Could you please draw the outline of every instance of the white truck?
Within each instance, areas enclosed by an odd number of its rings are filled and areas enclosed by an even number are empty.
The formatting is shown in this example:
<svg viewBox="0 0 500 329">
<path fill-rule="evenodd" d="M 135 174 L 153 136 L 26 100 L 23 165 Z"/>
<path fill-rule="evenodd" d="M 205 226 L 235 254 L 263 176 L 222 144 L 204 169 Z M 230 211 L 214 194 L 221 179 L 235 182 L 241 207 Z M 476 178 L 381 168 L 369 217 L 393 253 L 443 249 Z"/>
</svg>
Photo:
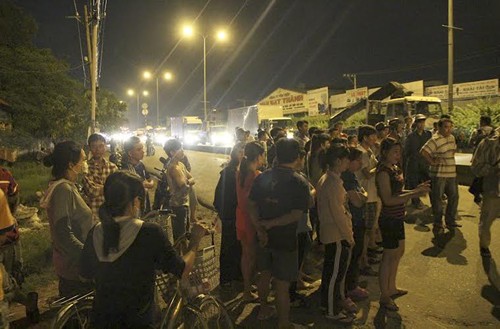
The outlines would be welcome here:
<svg viewBox="0 0 500 329">
<path fill-rule="evenodd" d="M 237 127 L 243 128 L 245 130 L 249 130 L 251 134 L 256 134 L 259 128 L 268 131 L 277 126 L 286 129 L 291 133 L 294 127 L 291 118 L 285 117 L 284 118 L 282 106 L 264 105 L 254 105 L 252 106 L 244 107 L 228 110 L 228 123 L 227 121 L 228 132 L 233 133 Z"/>
<path fill-rule="evenodd" d="M 202 121 L 199 117 L 195 116 L 183 116 L 181 117 L 171 117 L 171 137 L 177 138 L 185 144 L 190 145 L 197 145 L 200 141 L 200 134 L 202 130 Z"/>
</svg>

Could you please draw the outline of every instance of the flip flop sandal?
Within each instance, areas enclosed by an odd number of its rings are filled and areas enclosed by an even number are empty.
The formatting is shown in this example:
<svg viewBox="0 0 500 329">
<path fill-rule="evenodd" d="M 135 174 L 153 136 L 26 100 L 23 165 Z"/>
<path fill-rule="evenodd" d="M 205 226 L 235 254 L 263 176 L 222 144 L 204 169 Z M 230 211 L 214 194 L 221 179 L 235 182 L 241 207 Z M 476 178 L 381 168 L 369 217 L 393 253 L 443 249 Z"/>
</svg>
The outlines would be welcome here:
<svg viewBox="0 0 500 329">
<path fill-rule="evenodd" d="M 392 299 L 400 297 L 405 295 L 408 294 L 408 291 L 403 289 L 397 289 L 397 293 L 396 293 L 392 295 L 391 296 Z"/>
</svg>

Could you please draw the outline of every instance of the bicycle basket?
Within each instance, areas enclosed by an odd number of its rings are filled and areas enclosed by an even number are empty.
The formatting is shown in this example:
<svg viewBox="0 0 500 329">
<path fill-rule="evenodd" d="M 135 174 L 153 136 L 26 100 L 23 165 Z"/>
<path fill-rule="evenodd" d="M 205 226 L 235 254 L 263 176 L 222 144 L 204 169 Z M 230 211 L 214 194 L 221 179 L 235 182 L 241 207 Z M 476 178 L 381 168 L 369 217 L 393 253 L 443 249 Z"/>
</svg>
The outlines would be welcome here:
<svg viewBox="0 0 500 329">
<path fill-rule="evenodd" d="M 195 259 L 195 263 L 187 281 L 183 281 L 181 287 L 188 297 L 194 297 L 200 294 L 205 294 L 216 288 L 218 284 L 216 275 L 218 271 L 216 264 L 216 257 L 215 246 L 213 245 L 198 251 Z"/>
</svg>

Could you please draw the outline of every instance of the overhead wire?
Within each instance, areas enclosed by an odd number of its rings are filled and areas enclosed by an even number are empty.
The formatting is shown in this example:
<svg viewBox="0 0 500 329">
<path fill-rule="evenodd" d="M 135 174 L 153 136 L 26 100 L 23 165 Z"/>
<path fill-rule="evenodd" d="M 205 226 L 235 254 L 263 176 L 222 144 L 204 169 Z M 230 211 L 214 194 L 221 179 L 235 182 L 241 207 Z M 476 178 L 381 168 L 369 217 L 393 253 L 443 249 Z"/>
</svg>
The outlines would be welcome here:
<svg viewBox="0 0 500 329">
<path fill-rule="evenodd" d="M 76 1 L 77 0 L 73 0 L 74 7 L 75 11 L 76 24 L 78 33 L 79 45 L 81 60 L 82 66 L 81 64 L 84 80 L 84 87 L 86 87 L 87 80 L 87 76 L 85 66 L 85 62 L 83 50 L 81 34 L 80 26 L 81 22 L 80 21 L 80 17 L 77 6 Z"/>
</svg>

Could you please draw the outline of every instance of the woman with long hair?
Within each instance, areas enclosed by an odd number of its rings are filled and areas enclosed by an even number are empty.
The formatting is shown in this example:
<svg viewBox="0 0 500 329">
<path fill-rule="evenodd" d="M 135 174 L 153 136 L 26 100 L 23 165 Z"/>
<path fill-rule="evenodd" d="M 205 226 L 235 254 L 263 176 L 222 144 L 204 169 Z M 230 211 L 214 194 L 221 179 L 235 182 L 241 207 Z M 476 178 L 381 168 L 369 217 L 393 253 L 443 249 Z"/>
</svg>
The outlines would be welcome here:
<svg viewBox="0 0 500 329">
<path fill-rule="evenodd" d="M 141 179 L 138 175 L 119 170 L 108 177 L 104 186 L 105 201 L 99 211 L 100 223 L 96 224 L 89 233 L 82 254 L 80 275 L 87 280 L 95 280 L 96 288 L 92 316 L 92 325 L 96 328 L 148 328 L 153 326 L 155 306 L 155 281 L 156 271 L 170 272 L 179 278 L 188 276 L 192 268 L 200 239 L 205 233 L 205 229 L 198 225 L 194 225 L 191 234 L 189 250 L 181 259 L 176 253 L 162 228 L 157 223 L 148 223 L 139 219 L 141 203 L 145 193 Z"/>
<path fill-rule="evenodd" d="M 81 146 L 71 140 L 56 144 L 53 153 L 44 158 L 44 165 L 52 168 L 52 179 L 46 192 L 41 201 L 41 207 L 46 209 L 49 221 L 53 250 L 53 261 L 56 273 L 59 278 L 59 296 L 64 297 L 69 297 L 90 291 L 90 287 L 81 281 L 78 274 L 79 270 L 79 260 L 85 239 L 93 224 L 92 212 L 80 194 L 76 185 L 77 178 L 83 171 L 85 164 L 85 154 Z"/>
<path fill-rule="evenodd" d="M 425 182 L 419 185 L 413 190 L 403 190 L 404 180 L 402 171 L 398 164 L 401 163 L 401 156 L 402 148 L 400 143 L 393 138 L 388 137 L 382 141 L 380 149 L 380 161 L 377 168 L 376 177 L 377 189 L 382 202 L 382 207 L 379 221 L 379 225 L 382 236 L 383 255 L 379 270 L 379 282 L 381 294 L 380 299 L 380 305 L 388 310 L 395 311 L 399 309 L 393 300 L 396 298 L 406 294 L 408 291 L 396 288 L 396 277 L 399 263 L 401 258 L 404 253 L 405 243 L 404 221 L 405 211 L 405 203 L 414 197 L 418 197 L 429 193 L 430 189 L 429 182 Z"/>
<path fill-rule="evenodd" d="M 255 265 L 255 241 L 256 231 L 250 219 L 247 208 L 249 194 L 255 179 L 261 172 L 258 169 L 264 164 L 264 149 L 259 142 L 250 142 L 245 145 L 243 157 L 236 175 L 236 190 L 237 194 L 236 225 L 237 237 L 241 244 L 242 249 L 241 266 L 244 286 L 243 295 L 243 300 L 248 301 L 255 300 L 258 296 L 252 292 L 251 288 Z"/>
<path fill-rule="evenodd" d="M 354 318 L 350 313 L 352 305 L 346 297 L 345 290 L 345 277 L 349 264 L 354 243 L 351 215 L 346 207 L 347 193 L 343 186 L 341 174 L 348 169 L 350 164 L 348 148 L 341 144 L 333 144 L 325 153 L 325 163 L 329 170 L 320 178 L 317 188 L 317 198 L 319 221 L 321 226 L 320 239 L 325 246 L 324 261 L 321 284 L 321 305 L 327 309 L 326 317 L 339 323 L 344 324 L 352 323 Z"/>
<path fill-rule="evenodd" d="M 237 239 L 236 232 L 236 210 L 237 206 L 236 179 L 236 173 L 239 167 L 241 159 L 243 158 L 243 151 L 245 143 L 237 142 L 231 151 L 229 163 L 225 167 L 220 173 L 220 177 L 215 190 L 214 199 L 213 204 L 221 220 L 222 227 L 220 259 L 220 287 L 229 287 L 231 282 L 241 278 L 240 262 L 241 256 L 241 246 Z"/>
</svg>

